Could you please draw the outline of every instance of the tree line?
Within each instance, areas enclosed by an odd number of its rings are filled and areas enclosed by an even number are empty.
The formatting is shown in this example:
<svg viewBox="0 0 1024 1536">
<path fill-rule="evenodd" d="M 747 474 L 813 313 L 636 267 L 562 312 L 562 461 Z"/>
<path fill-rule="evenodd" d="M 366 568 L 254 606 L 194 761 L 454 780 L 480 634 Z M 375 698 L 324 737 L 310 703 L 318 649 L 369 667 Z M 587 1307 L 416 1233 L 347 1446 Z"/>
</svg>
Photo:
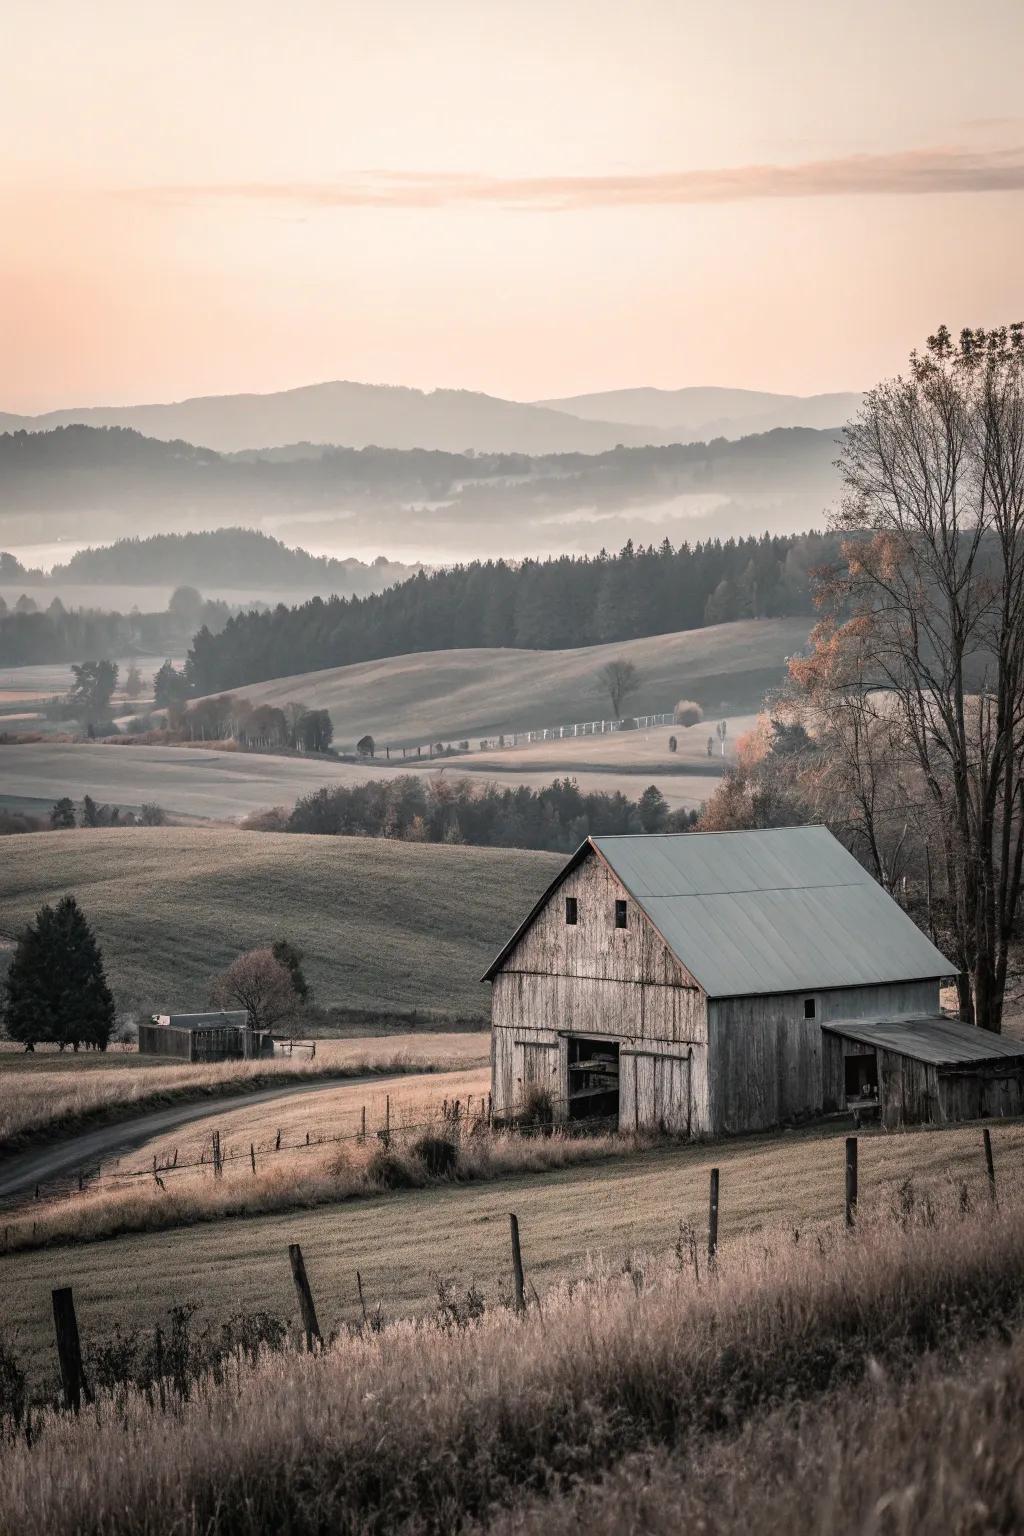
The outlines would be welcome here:
<svg viewBox="0 0 1024 1536">
<path fill-rule="evenodd" d="M 220 631 L 232 611 L 226 602 L 205 599 L 191 587 L 180 587 L 172 594 L 166 612 L 125 614 L 94 609 L 68 609 L 56 596 L 43 608 L 35 597 L 25 592 L 10 606 L 0 595 L 0 664 L 11 666 L 75 661 L 84 658 L 141 653 L 182 652 L 201 625 L 212 634 Z"/>
<path fill-rule="evenodd" d="M 281 809 L 255 816 L 246 823 L 249 829 L 330 835 L 354 835 L 422 842 L 572 851 L 589 835 L 691 830 L 698 813 L 671 809 L 659 789 L 651 784 L 635 801 L 619 792 L 583 792 L 569 776 L 537 791 L 528 785 L 512 788 L 476 783 L 469 778 L 425 780 L 411 774 L 390 780 L 373 780 L 360 785 L 325 787 L 299 799 L 290 813 Z"/>
<path fill-rule="evenodd" d="M 836 557 L 839 539 L 813 532 L 794 536 L 764 536 L 674 546 L 666 539 L 659 547 L 626 545 L 618 555 L 570 556 L 514 563 L 488 560 L 418 574 L 386 592 L 362 598 L 314 598 L 300 606 L 234 616 L 217 635 L 204 626 L 196 635 L 186 665 L 192 691 L 202 695 L 270 678 L 412 652 L 481 646 L 557 649 L 618 641 L 744 619 L 812 613 L 810 571 Z"/>
</svg>

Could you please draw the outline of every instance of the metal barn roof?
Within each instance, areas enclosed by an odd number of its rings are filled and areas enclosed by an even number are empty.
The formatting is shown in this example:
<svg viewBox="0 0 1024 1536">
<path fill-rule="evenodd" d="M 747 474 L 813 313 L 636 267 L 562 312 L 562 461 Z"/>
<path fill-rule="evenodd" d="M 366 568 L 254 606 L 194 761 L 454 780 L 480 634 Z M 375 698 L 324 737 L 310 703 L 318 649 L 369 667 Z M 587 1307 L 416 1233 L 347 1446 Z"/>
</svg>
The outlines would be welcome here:
<svg viewBox="0 0 1024 1536">
<path fill-rule="evenodd" d="M 827 1032 L 862 1043 L 878 1047 L 936 1066 L 955 1066 L 1013 1060 L 1024 1067 L 1024 1043 L 941 1016 L 923 1018 L 880 1021 L 836 1020 L 822 1026 Z"/>
<path fill-rule="evenodd" d="M 490 967 L 485 979 L 492 977 L 566 875 L 594 848 L 651 920 L 671 950 L 710 997 L 759 995 L 885 984 L 952 975 L 957 970 L 825 827 L 810 826 L 758 831 L 594 837 L 582 845 Z"/>
<path fill-rule="evenodd" d="M 200 1029 L 218 1027 L 238 1027 L 247 1023 L 248 1017 L 246 1010 L 219 1010 L 215 1011 L 172 1015 L 154 1015 L 153 1022 L 177 1029 Z"/>
</svg>

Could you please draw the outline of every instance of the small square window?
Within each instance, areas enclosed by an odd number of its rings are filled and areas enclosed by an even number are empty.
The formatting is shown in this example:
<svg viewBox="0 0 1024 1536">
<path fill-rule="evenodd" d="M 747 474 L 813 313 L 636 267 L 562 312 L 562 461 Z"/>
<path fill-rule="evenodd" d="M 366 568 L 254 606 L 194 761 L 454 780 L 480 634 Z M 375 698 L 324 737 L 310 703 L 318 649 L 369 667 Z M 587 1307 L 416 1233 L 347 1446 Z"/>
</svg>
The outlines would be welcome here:
<svg viewBox="0 0 1024 1536">
<path fill-rule="evenodd" d="M 814 997 L 809 997 L 804 999 L 804 1017 L 809 1020 L 814 1019 L 816 1015 L 816 1003 Z"/>
<path fill-rule="evenodd" d="M 615 903 L 615 924 L 616 928 L 623 929 L 627 928 L 627 901 L 619 899 Z"/>
<path fill-rule="evenodd" d="M 565 921 L 567 925 L 576 925 L 578 921 L 578 900 L 574 897 L 567 897 L 565 900 Z"/>
</svg>

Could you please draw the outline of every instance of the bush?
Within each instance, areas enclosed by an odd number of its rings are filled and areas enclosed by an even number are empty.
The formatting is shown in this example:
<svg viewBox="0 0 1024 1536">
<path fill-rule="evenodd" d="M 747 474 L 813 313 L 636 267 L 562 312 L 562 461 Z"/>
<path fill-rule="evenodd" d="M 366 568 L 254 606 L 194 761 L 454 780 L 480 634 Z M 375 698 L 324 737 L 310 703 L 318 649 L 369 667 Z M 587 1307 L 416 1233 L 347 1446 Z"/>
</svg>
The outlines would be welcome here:
<svg viewBox="0 0 1024 1536">
<path fill-rule="evenodd" d="M 671 753 L 676 753 L 678 749 L 678 740 L 675 735 L 671 735 L 668 740 L 668 748 Z"/>
<path fill-rule="evenodd" d="M 381 1145 L 370 1157 L 366 1171 L 368 1180 L 377 1184 L 385 1190 L 422 1188 L 429 1180 L 426 1166 L 414 1155 L 406 1155 Z"/>
<path fill-rule="evenodd" d="M 151 802 L 147 802 L 140 807 L 139 820 L 141 825 L 152 827 L 167 825 L 167 812 L 158 804 Z"/>
<path fill-rule="evenodd" d="M 431 1178 L 450 1178 L 456 1173 L 459 1160 L 459 1150 L 455 1142 L 444 1136 L 427 1134 L 416 1141 L 411 1148 L 412 1155 L 420 1160 Z"/>
<path fill-rule="evenodd" d="M 692 700 L 680 699 L 675 706 L 673 714 L 674 722 L 678 725 L 688 728 L 701 722 L 703 718 L 703 712 L 701 706 Z"/>
</svg>

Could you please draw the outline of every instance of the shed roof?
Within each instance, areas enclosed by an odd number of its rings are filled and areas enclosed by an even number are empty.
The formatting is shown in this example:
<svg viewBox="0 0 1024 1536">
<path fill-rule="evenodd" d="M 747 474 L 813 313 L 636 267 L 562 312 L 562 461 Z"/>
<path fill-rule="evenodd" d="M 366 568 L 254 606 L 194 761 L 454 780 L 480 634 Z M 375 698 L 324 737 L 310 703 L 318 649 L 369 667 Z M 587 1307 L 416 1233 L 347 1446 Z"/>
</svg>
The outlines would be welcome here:
<svg viewBox="0 0 1024 1536">
<path fill-rule="evenodd" d="M 934 1066 L 948 1066 L 1015 1061 L 1024 1067 L 1024 1043 L 942 1016 L 878 1021 L 855 1020 L 830 1022 L 821 1027 L 832 1034 L 885 1049 Z"/>
<path fill-rule="evenodd" d="M 658 930 L 665 942 L 709 997 L 751 996 L 893 983 L 955 975 L 956 969 L 825 827 L 807 826 L 756 831 L 593 837 L 581 846 L 485 974 L 490 980 L 567 874 L 592 850 L 603 859 Z"/>
<path fill-rule="evenodd" d="M 244 1010 L 219 1010 L 205 1012 L 155 1016 L 155 1022 L 177 1029 L 197 1029 L 219 1027 L 238 1027 L 247 1023 L 248 1013 Z"/>
</svg>

